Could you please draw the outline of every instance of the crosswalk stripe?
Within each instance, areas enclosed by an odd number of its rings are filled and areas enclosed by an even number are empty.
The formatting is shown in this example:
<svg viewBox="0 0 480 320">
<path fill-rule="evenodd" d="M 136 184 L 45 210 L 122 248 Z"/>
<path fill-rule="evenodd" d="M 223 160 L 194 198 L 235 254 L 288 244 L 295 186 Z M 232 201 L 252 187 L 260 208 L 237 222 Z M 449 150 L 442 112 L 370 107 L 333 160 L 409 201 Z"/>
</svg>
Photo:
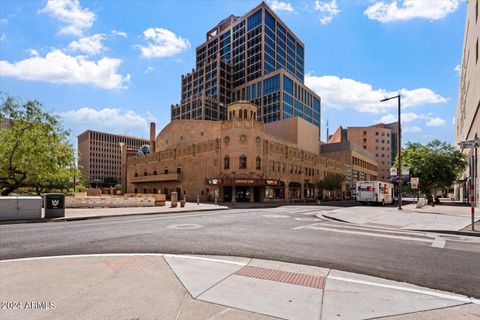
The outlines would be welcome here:
<svg viewBox="0 0 480 320">
<path fill-rule="evenodd" d="M 293 230 L 307 229 L 311 229 L 325 231 L 340 233 L 344 233 L 351 234 L 361 235 L 373 237 L 384 238 L 403 240 L 422 242 L 426 242 L 433 243 L 434 239 L 429 239 L 417 238 L 405 236 L 390 235 L 375 233 L 358 231 L 350 230 L 341 230 L 315 226 L 316 224 L 312 224 L 293 228 Z"/>
</svg>

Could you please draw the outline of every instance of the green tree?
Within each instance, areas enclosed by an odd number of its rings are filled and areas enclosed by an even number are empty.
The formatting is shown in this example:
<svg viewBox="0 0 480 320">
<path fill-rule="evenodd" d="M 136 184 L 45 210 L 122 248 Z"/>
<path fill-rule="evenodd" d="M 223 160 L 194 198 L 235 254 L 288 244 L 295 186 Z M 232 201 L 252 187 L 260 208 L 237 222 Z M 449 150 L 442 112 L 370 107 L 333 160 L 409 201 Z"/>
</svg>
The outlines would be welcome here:
<svg viewBox="0 0 480 320">
<path fill-rule="evenodd" d="M 402 166 L 410 167 L 410 176 L 419 178 L 419 189 L 426 194 L 429 202 L 432 203 L 434 193 L 438 191 L 448 190 L 453 184 L 467 165 L 466 156 L 449 144 L 438 140 L 434 140 L 425 145 L 418 143 L 407 143 L 406 147 L 402 151 Z M 397 167 L 398 161 L 398 157 L 393 165 Z"/>
<path fill-rule="evenodd" d="M 339 174 L 334 174 L 336 175 L 331 175 L 326 177 L 322 180 L 318 181 L 315 183 L 317 188 L 321 190 L 325 190 L 333 192 L 333 198 L 335 201 L 335 193 L 334 191 L 342 188 L 343 180 L 344 182 L 344 178 L 343 176 Z"/>
<path fill-rule="evenodd" d="M 0 130 L 0 191 L 3 196 L 7 195 L 22 187 L 35 187 L 38 191 L 48 186 L 63 186 L 74 174 L 78 174 L 72 166 L 74 162 L 74 152 L 73 147 L 67 140 L 69 132 L 64 130 L 58 118 L 47 113 L 41 103 L 34 100 L 23 103 L 11 97 L 7 97 L 2 100 L 0 107 L 0 118 L 5 118 L 13 120 L 12 126 Z"/>
</svg>

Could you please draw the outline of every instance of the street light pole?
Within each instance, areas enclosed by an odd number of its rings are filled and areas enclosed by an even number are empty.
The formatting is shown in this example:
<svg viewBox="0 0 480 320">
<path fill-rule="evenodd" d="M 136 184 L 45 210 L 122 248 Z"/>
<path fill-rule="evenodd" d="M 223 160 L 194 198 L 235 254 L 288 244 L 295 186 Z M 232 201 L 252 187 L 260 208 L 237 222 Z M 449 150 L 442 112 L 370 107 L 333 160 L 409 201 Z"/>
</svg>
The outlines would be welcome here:
<svg viewBox="0 0 480 320">
<path fill-rule="evenodd" d="M 380 102 L 384 102 L 396 98 L 398 101 L 398 107 L 397 138 L 397 144 L 398 164 L 397 171 L 399 195 L 398 193 L 398 210 L 402 210 L 402 173 L 401 150 L 401 96 L 399 93 L 399 95 L 387 98 L 380 100 Z"/>
</svg>

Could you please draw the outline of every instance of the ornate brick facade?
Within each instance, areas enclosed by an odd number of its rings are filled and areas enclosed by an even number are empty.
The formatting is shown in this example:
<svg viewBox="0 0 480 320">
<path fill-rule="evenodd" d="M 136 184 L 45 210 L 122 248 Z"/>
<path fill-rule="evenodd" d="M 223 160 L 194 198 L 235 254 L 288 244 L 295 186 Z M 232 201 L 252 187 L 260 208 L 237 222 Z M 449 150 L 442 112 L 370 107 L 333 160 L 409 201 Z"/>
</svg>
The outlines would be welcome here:
<svg viewBox="0 0 480 320">
<path fill-rule="evenodd" d="M 164 193 L 168 195 L 173 191 L 177 191 L 191 201 L 199 195 L 202 201 L 213 200 L 216 193 L 220 201 L 231 201 L 234 194 L 237 201 L 283 201 L 293 199 L 315 199 L 318 192 L 313 184 L 328 175 L 344 175 L 345 163 L 319 155 L 319 146 L 316 153 L 299 148 L 303 143 L 294 143 L 266 133 L 264 122 L 256 120 L 257 106 L 248 102 L 239 102 L 228 105 L 226 121 L 193 120 L 174 120 L 161 131 L 155 140 L 155 153 L 129 158 L 127 162 L 127 193 Z M 305 121 L 299 125 L 315 127 Z M 336 196 L 342 197 L 344 191 L 343 187 Z M 318 140 L 318 135 L 310 137 Z"/>
</svg>

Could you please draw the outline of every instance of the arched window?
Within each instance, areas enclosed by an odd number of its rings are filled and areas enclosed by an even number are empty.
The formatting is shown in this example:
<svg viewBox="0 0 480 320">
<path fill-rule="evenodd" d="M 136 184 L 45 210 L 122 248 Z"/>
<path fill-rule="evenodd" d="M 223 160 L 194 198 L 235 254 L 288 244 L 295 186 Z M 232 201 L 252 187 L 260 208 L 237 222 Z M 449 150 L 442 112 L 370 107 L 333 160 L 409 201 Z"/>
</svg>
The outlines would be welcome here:
<svg viewBox="0 0 480 320">
<path fill-rule="evenodd" d="M 262 157 L 258 156 L 256 158 L 256 170 L 261 170 L 261 158 Z"/>
<path fill-rule="evenodd" d="M 248 116 L 248 112 L 245 108 L 244 113 L 244 118 L 247 119 L 248 118 L 247 114 Z"/>
<path fill-rule="evenodd" d="M 230 160 L 229 156 L 225 156 L 224 159 L 224 169 L 229 169 L 230 167 Z"/>
<path fill-rule="evenodd" d="M 232 111 L 230 111 L 229 114 L 229 119 L 232 119 Z"/>
<path fill-rule="evenodd" d="M 235 110 L 233 110 L 233 117 L 235 117 Z"/>
<path fill-rule="evenodd" d="M 242 110 L 239 110 L 239 118 L 242 119 L 243 114 Z"/>
<path fill-rule="evenodd" d="M 247 167 L 247 157 L 245 155 L 241 155 L 239 161 L 239 168 L 242 169 L 246 169 Z"/>
</svg>

